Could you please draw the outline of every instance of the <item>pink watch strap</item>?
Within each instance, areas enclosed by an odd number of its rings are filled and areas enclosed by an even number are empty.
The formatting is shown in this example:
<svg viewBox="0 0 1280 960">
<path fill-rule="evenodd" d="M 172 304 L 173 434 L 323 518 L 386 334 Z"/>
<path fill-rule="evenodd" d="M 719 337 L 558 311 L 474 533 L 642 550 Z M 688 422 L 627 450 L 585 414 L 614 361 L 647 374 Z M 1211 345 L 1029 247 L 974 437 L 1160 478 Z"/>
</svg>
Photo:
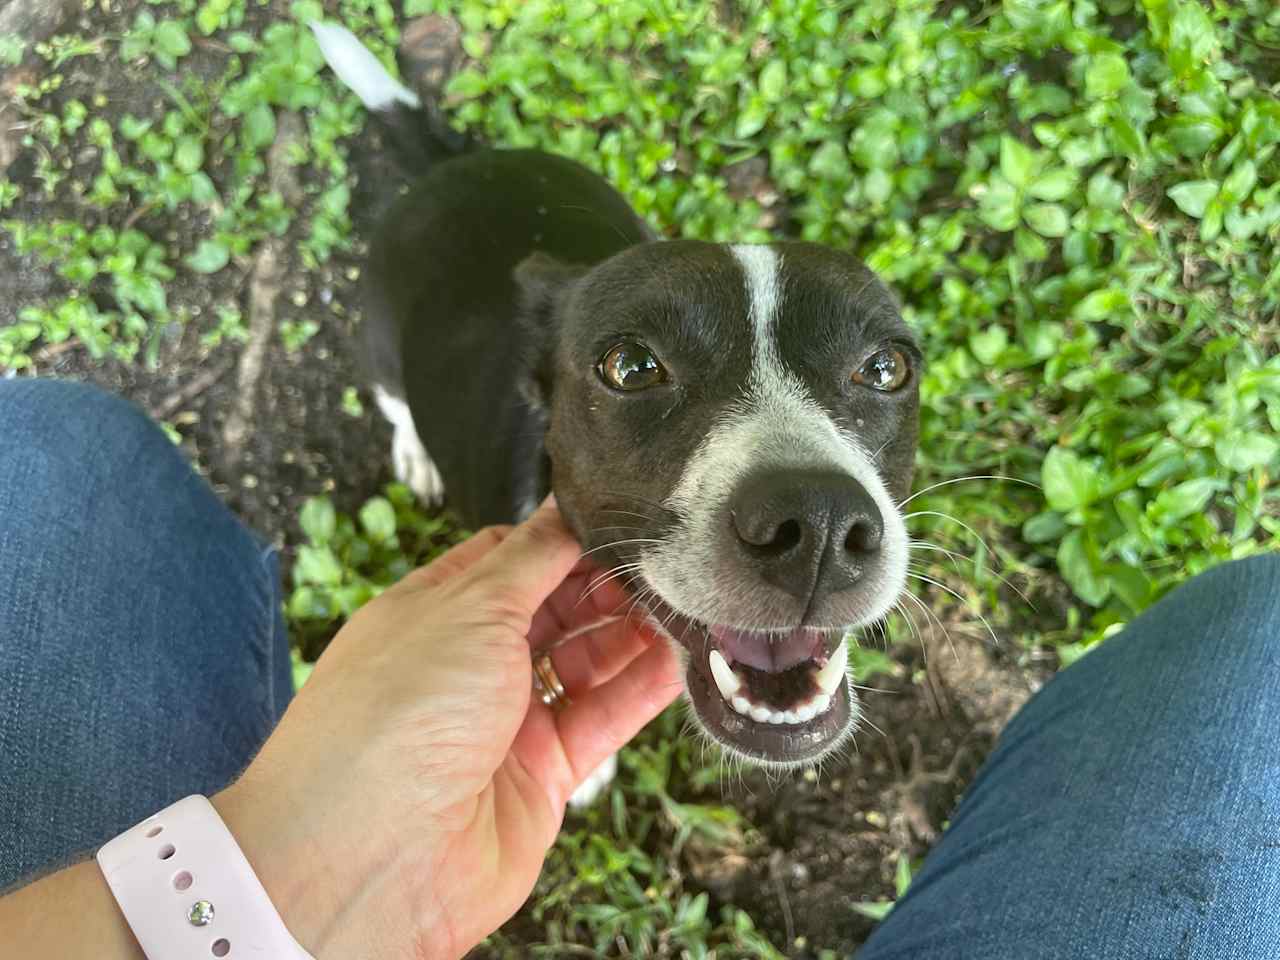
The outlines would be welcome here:
<svg viewBox="0 0 1280 960">
<path fill-rule="evenodd" d="M 115 898 L 148 960 L 195 960 L 206 957 L 314 960 L 291 936 L 242 851 L 209 801 L 195 794 L 177 802 L 105 844 L 95 857 Z"/>
</svg>

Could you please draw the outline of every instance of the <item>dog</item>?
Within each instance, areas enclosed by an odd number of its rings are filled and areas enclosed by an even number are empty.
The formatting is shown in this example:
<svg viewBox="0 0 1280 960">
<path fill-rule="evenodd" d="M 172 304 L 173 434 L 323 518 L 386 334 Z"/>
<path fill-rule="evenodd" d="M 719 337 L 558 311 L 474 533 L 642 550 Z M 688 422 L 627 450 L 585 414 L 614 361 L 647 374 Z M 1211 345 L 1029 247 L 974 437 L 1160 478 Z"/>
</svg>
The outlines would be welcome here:
<svg viewBox="0 0 1280 960">
<path fill-rule="evenodd" d="M 884 618 L 904 591 L 910 546 L 899 505 L 910 490 L 917 439 L 922 352 L 889 290 L 863 263 L 846 253 L 802 241 L 747 245 L 661 239 L 601 177 L 573 161 L 536 150 L 500 150 L 461 143 L 344 28 L 317 23 L 315 34 L 330 68 L 358 95 L 416 178 L 381 220 L 371 241 L 365 276 L 365 319 L 375 397 L 394 429 L 393 458 L 397 475 L 428 504 L 447 502 L 469 528 L 521 520 L 553 489 L 567 525 L 606 570 L 625 576 L 641 610 L 683 657 L 686 696 L 702 731 L 732 755 L 779 769 L 812 763 L 838 750 L 852 734 L 861 712 L 847 669 L 846 634 Z M 586 800 L 613 772 L 607 767 L 575 799 Z"/>
</svg>

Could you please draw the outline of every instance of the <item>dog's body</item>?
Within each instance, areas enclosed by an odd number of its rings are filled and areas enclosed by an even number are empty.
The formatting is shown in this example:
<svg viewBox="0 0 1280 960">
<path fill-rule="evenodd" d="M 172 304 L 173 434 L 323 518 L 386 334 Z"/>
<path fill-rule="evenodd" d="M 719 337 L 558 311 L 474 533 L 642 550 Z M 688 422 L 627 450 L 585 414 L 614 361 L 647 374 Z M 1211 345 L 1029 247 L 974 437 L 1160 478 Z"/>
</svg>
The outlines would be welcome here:
<svg viewBox="0 0 1280 960">
<path fill-rule="evenodd" d="M 544 411 L 529 401 L 526 365 L 535 348 L 529 324 L 518 322 L 523 310 L 515 269 L 536 251 L 567 264 L 593 264 L 652 236 L 619 195 L 598 178 L 573 162 L 540 152 L 484 150 L 449 159 L 427 170 L 384 220 L 371 245 L 366 284 L 366 314 L 375 382 L 387 396 L 404 398 L 448 494 L 450 505 L 472 529 L 521 517 L 550 490 L 541 441 L 547 425 Z M 444 490 L 417 488 L 419 495 L 435 500 Z M 403 378 L 402 365 L 413 374 Z"/>
<path fill-rule="evenodd" d="M 785 766 L 814 760 L 836 749 L 857 722 L 856 697 L 845 676 L 845 631 L 881 619 L 897 601 L 905 582 L 908 542 L 897 503 L 909 488 L 915 449 L 920 355 L 889 293 L 857 259 L 808 243 L 737 246 L 657 239 L 610 186 L 577 163 L 536 151 L 475 150 L 451 157 L 436 137 L 407 151 L 427 159 L 419 178 L 383 221 L 372 243 L 365 277 L 375 392 L 396 429 L 396 470 L 428 501 L 444 496 L 468 525 L 516 521 L 552 487 L 570 527 L 603 566 L 626 574 L 638 601 L 687 659 L 686 689 L 702 729 L 727 749 L 757 761 Z M 403 145 L 423 129 L 415 95 L 396 84 L 344 30 L 317 28 L 327 59 Z"/>
</svg>

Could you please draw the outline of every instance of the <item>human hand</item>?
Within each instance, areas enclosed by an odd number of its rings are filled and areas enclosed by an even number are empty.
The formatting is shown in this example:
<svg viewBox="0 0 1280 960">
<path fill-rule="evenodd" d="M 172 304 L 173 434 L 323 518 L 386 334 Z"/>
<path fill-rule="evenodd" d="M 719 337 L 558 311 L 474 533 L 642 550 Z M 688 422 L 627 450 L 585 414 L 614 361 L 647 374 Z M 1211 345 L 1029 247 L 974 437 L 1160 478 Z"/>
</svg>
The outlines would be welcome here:
<svg viewBox="0 0 1280 960">
<path fill-rule="evenodd" d="M 673 700 L 680 688 L 677 664 L 669 646 L 631 616 L 576 635 L 555 651 L 555 666 L 573 703 L 556 713 L 532 696 L 531 648 L 537 651 L 626 607 L 627 594 L 613 581 L 579 601 L 598 571 L 578 559 L 580 549 L 553 504 L 544 504 L 525 524 L 514 528 L 489 528 L 407 577 L 358 612 L 334 639 L 278 727 L 240 781 L 213 799 L 296 939 L 317 958 L 450 958 L 460 956 L 514 913 L 527 897 L 559 829 L 569 794 L 592 770 Z"/>
</svg>

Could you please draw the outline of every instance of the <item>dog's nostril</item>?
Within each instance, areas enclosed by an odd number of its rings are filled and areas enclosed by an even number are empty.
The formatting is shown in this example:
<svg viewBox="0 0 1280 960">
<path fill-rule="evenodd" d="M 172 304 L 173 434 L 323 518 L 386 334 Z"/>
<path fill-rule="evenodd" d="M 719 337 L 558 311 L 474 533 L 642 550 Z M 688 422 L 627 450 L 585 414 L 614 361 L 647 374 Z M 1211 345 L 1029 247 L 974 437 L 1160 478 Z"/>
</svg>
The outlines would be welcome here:
<svg viewBox="0 0 1280 960">
<path fill-rule="evenodd" d="M 858 519 L 853 523 L 845 537 L 845 548 L 847 552 L 857 554 L 868 554 L 877 552 L 880 548 L 881 538 L 881 527 L 867 519 Z"/>
<path fill-rule="evenodd" d="M 795 519 L 770 520 L 757 515 L 749 518 L 735 517 L 735 524 L 740 541 L 758 554 L 773 556 L 784 554 L 801 542 L 803 531 L 799 521 Z"/>
<path fill-rule="evenodd" d="M 772 541 L 765 546 L 772 551 L 779 553 L 783 553 L 799 544 L 802 534 L 799 522 L 794 519 L 787 519 L 780 524 Z"/>
</svg>

